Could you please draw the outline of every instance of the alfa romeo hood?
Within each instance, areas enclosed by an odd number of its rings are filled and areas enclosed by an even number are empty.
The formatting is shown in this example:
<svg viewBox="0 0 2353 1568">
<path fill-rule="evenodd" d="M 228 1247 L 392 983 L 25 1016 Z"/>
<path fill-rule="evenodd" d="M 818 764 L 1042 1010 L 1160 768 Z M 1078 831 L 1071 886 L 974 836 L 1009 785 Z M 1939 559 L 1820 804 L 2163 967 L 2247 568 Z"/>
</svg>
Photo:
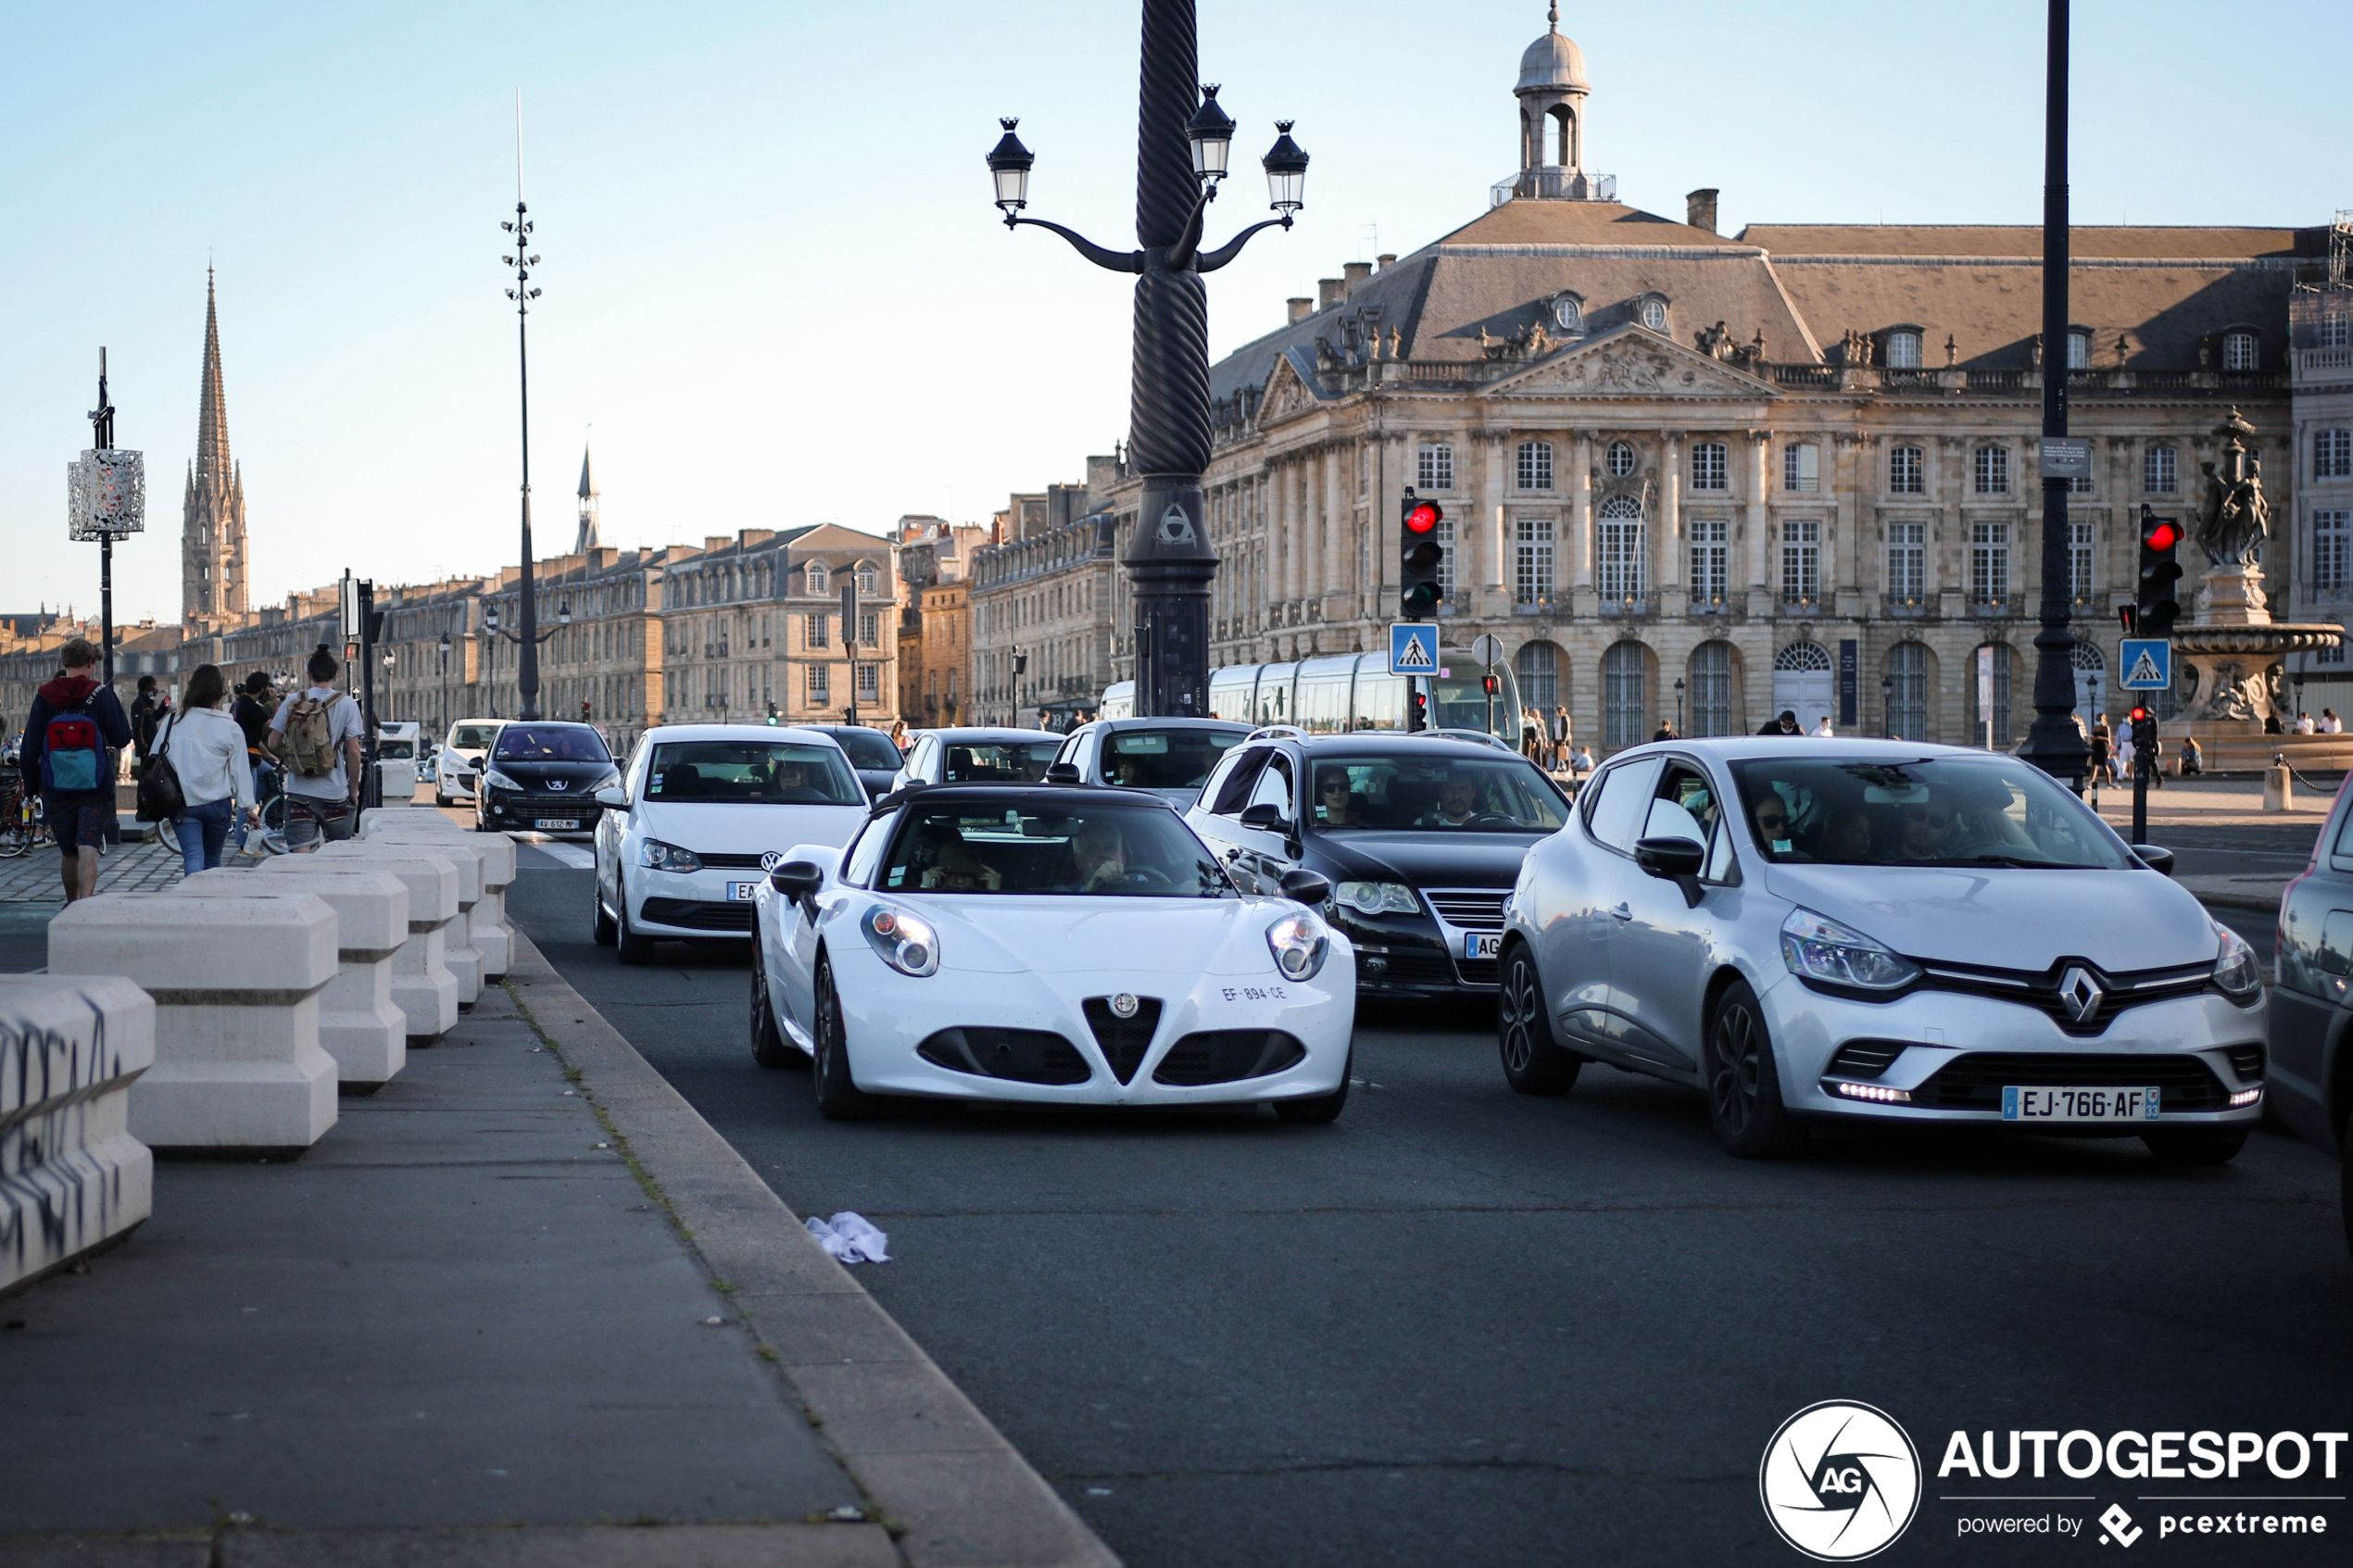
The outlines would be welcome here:
<svg viewBox="0 0 2353 1568">
<path fill-rule="evenodd" d="M 2220 948 L 2210 918 L 2193 895 L 2170 878 L 2152 871 L 1918 868 L 1776 864 L 1766 868 L 1765 880 L 1771 893 L 1852 926 L 1907 957 L 2041 972 L 2061 957 L 2082 958 L 2112 973 L 2213 960 Z"/>
<path fill-rule="evenodd" d="M 1115 974 L 1274 973 L 1264 932 L 1297 905 L 1273 898 L 1141 898 L 1113 899 L 1058 896 L 919 895 L 907 898 L 938 927 L 943 967 L 989 972 L 1069 973 L 1094 971 Z"/>
</svg>

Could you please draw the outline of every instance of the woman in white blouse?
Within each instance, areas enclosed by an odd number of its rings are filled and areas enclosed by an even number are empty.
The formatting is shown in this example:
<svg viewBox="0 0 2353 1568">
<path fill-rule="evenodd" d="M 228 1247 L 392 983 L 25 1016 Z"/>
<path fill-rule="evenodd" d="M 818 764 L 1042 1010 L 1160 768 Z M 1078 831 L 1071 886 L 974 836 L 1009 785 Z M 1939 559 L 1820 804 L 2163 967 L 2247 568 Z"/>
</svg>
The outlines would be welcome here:
<svg viewBox="0 0 2353 1568">
<path fill-rule="evenodd" d="M 256 791 L 244 731 L 220 706 L 226 695 L 226 682 L 217 665 L 200 664 L 188 677 L 180 707 L 155 741 L 154 754 L 169 758 L 179 780 L 185 806 L 176 829 L 186 874 L 220 866 L 224 845 L 236 814 L 255 809 Z"/>
</svg>

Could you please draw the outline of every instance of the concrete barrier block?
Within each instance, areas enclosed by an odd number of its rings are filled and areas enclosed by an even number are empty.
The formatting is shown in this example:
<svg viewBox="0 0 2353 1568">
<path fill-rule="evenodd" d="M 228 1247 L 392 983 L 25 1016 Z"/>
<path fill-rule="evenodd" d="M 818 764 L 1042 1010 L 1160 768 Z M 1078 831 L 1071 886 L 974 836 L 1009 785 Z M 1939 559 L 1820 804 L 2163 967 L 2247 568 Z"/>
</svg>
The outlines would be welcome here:
<svg viewBox="0 0 2353 1568">
<path fill-rule="evenodd" d="M 459 911 L 459 870 L 450 859 L 421 847 L 411 854 L 388 849 L 368 857 L 290 856 L 266 860 L 256 870 L 269 876 L 342 875 L 361 879 L 386 874 L 402 882 L 408 897 L 406 937 L 392 960 L 389 984 L 392 1003 L 404 1016 L 408 1045 L 430 1043 L 456 1025 L 462 986 L 447 963 L 447 937 Z"/>
<path fill-rule="evenodd" d="M 463 834 L 466 829 L 436 809 L 421 809 L 412 805 L 395 805 L 386 807 L 364 809 L 359 814 L 359 832 L 362 838 L 369 836 L 378 823 L 411 823 L 453 834 Z"/>
<path fill-rule="evenodd" d="M 466 844 L 422 843 L 403 840 L 362 839 L 325 845 L 312 859 L 363 859 L 422 854 L 440 859 L 454 868 L 458 876 L 458 911 L 444 932 L 443 962 L 458 982 L 460 1007 L 470 1007 L 477 1000 L 487 975 L 482 950 L 473 938 L 473 914 L 482 897 L 482 854 Z"/>
<path fill-rule="evenodd" d="M 141 985 L 156 1002 L 156 1061 L 130 1092 L 131 1134 L 158 1151 L 292 1153 L 314 1144 L 337 1119 L 337 1066 L 319 1044 L 320 996 L 339 972 L 337 919 L 331 906 L 313 896 L 226 899 L 108 894 L 73 903 L 51 921 L 47 938 L 53 975 L 122 976 Z"/>
<path fill-rule="evenodd" d="M 454 830 L 460 843 L 483 854 L 483 892 L 469 918 L 469 933 L 484 956 L 484 977 L 491 980 L 505 975 L 510 965 L 512 932 L 505 914 L 504 897 L 516 871 L 515 844 L 506 833 L 469 834 Z M 441 827 L 407 821 L 389 811 L 376 818 L 364 836 L 368 842 L 440 844 L 454 832 L 447 820 L 434 813 Z"/>
<path fill-rule="evenodd" d="M 336 1064 L 343 1092 L 373 1093 L 400 1071 L 406 1062 L 407 1018 L 392 997 L 393 961 L 409 936 L 409 891 L 401 880 L 384 871 L 354 874 L 330 871 L 302 874 L 304 866 L 317 857 L 288 857 L 296 870 L 264 878 L 244 870 L 215 870 L 186 878 L 170 890 L 176 896 L 240 898 L 309 896 L 324 900 L 337 917 L 338 972 L 320 997 L 320 1044 Z"/>
<path fill-rule="evenodd" d="M 128 1130 L 128 1101 L 132 1084 L 155 1061 L 156 1004 L 133 984 L 121 978 L 70 979 L 46 975 L 0 976 L 0 1291 L 26 1283 L 122 1235 L 150 1216 L 152 1198 L 152 1155 Z"/>
</svg>

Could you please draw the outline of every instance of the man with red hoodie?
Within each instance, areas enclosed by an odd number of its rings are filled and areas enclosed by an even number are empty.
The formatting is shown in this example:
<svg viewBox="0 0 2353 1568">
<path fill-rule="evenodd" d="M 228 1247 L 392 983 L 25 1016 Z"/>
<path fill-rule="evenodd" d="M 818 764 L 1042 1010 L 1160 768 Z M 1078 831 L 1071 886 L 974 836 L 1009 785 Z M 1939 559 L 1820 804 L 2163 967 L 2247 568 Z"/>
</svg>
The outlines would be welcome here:
<svg viewBox="0 0 2353 1568">
<path fill-rule="evenodd" d="M 39 688 L 26 721 L 19 756 L 25 791 L 42 796 L 46 820 L 63 857 L 61 874 L 68 902 L 92 896 L 95 890 L 99 847 L 117 809 L 114 771 L 109 747 L 118 750 L 132 740 L 132 728 L 117 695 L 93 677 L 99 652 L 87 639 L 73 638 L 61 650 L 62 673 Z"/>
</svg>

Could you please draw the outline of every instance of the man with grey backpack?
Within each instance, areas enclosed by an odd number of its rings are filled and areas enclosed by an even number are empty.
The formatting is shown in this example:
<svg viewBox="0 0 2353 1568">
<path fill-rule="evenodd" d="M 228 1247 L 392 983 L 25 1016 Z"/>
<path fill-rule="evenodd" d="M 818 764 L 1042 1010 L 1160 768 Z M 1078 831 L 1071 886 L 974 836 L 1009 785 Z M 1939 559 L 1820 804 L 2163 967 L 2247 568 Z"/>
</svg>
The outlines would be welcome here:
<svg viewBox="0 0 2353 1568">
<path fill-rule="evenodd" d="M 290 852 L 313 852 L 321 842 L 353 838 L 362 776 L 361 749 L 364 729 L 358 703 L 332 687 L 340 664 L 322 644 L 308 659 L 309 688 L 283 701 L 271 721 L 267 745 L 271 753 L 285 763 L 285 842 Z"/>
</svg>

